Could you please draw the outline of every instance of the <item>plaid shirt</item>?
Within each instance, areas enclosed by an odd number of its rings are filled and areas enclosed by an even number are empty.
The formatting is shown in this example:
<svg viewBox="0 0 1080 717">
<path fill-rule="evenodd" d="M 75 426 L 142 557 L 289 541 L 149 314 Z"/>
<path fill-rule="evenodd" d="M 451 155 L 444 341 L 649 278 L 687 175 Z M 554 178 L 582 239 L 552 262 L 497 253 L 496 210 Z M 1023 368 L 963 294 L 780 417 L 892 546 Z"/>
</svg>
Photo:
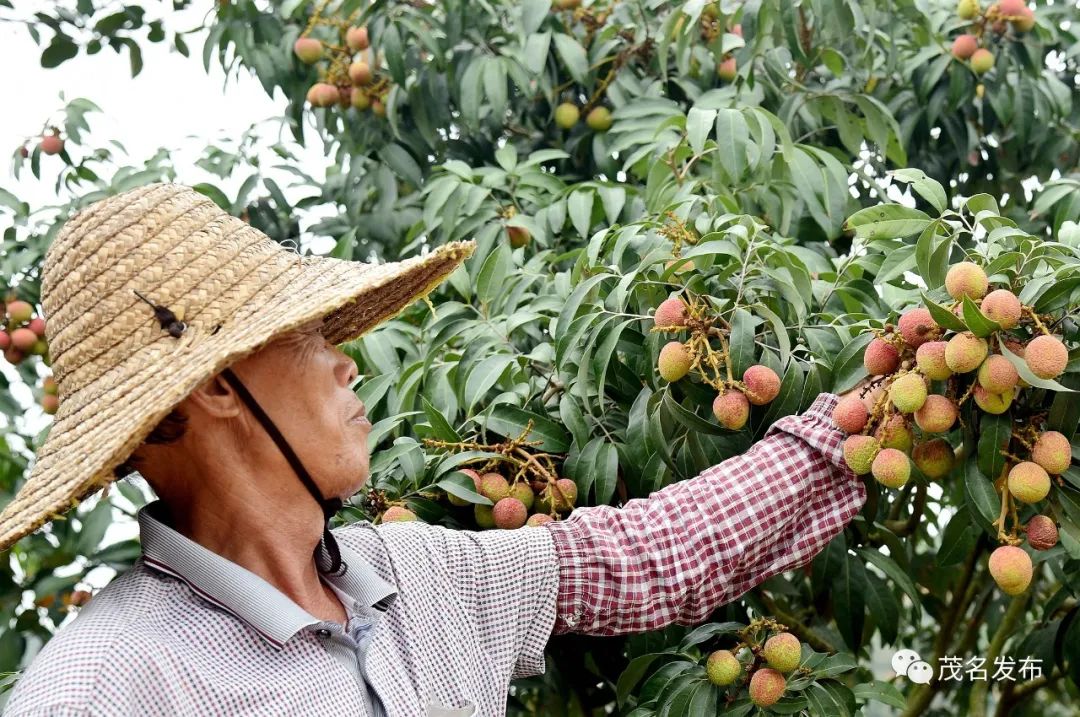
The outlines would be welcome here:
<svg viewBox="0 0 1080 717">
<path fill-rule="evenodd" d="M 673 622 L 693 624 L 774 574 L 806 564 L 855 515 L 865 500 L 865 486 L 844 465 L 840 446 L 843 436 L 828 419 L 838 397 L 822 393 L 802 416 L 782 417 L 750 451 L 617 509 L 605 506 L 576 509 L 568 519 L 537 528 L 468 532 L 411 522 L 376 526 L 363 522 L 334 529 L 349 569 L 343 577 L 327 578 L 351 614 L 347 626 L 314 618 L 261 578 L 188 540 L 153 517 L 153 502 L 139 511 L 144 556 L 91 600 L 80 615 L 49 641 L 17 683 L 3 713 L 14 717 L 116 715 L 370 715 L 382 705 L 388 715 L 453 717 L 504 715 L 510 680 L 544 672 L 544 648 L 552 631 L 609 635 L 653 629 Z"/>
</svg>

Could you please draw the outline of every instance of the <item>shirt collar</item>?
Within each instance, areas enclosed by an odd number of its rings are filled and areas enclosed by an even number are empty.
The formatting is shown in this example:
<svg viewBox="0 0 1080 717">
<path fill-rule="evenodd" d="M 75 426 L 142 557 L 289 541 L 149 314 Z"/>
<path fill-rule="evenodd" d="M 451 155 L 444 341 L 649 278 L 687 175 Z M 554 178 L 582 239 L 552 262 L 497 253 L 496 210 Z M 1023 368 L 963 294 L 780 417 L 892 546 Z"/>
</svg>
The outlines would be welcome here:
<svg viewBox="0 0 1080 717">
<path fill-rule="evenodd" d="M 321 622 L 260 576 L 204 547 L 175 530 L 163 521 L 164 506 L 161 500 L 155 500 L 141 507 L 138 512 L 143 561 L 151 568 L 183 580 L 200 596 L 232 613 L 249 624 L 274 648 L 280 650 L 293 635 L 305 626 Z M 349 566 L 342 576 L 322 576 L 339 596 L 343 593 L 357 602 L 384 612 L 397 596 L 396 586 L 379 576 L 364 558 L 339 540 L 342 561 Z"/>
</svg>

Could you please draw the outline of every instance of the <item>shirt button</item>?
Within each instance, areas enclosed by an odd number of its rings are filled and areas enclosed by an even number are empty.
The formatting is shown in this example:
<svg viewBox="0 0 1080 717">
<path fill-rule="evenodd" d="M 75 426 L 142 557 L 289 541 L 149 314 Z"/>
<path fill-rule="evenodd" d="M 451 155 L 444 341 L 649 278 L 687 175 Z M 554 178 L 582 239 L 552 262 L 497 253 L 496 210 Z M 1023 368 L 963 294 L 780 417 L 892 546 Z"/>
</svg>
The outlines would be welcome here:
<svg viewBox="0 0 1080 717">
<path fill-rule="evenodd" d="M 329 638 L 331 634 L 329 630 L 324 628 L 321 628 L 316 631 L 317 636 L 324 639 Z"/>
</svg>

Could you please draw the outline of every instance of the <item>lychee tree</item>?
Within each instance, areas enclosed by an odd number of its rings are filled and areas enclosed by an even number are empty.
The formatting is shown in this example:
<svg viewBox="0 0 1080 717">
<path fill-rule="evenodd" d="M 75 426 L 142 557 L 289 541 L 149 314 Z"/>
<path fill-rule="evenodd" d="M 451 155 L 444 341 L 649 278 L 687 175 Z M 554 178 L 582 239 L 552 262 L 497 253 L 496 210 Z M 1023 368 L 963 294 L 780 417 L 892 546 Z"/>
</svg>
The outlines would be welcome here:
<svg viewBox="0 0 1080 717">
<path fill-rule="evenodd" d="M 296 238 L 295 216 L 319 211 L 313 233 L 335 239 L 334 256 L 393 257 L 454 239 L 475 238 L 476 255 L 429 298 L 347 349 L 366 377 L 359 391 L 374 419 L 371 484 L 338 519 L 421 520 L 470 529 L 527 529 L 584 505 L 621 504 L 745 451 L 777 418 L 803 410 L 820 391 L 881 390 L 873 408 L 847 401 L 836 412 L 849 462 L 869 487 L 869 501 L 850 526 L 804 569 L 773 578 L 712 615 L 710 623 L 618 638 L 555 637 L 546 675 L 516 683 L 508 708 L 515 714 L 746 714 L 753 710 L 828 715 L 890 707 L 899 712 L 1067 714 L 1080 680 L 1077 419 L 1080 260 L 1076 32 L 1067 7 L 953 2 L 510 2 L 372 3 L 235 1 L 216 5 L 202 61 L 254 73 L 269 93 L 284 92 L 283 118 L 296 140 L 328 142 L 327 180 L 318 184 L 297 167 L 292 189 L 308 197 L 293 207 L 275 181 L 248 160 L 250 147 L 208 148 L 201 167 L 252 176 L 235 198 L 208 184 L 199 189 L 280 241 Z M 0 638 L 7 670 L 18 667 L 27 634 L 44 637 L 68 607 L 86 601 L 71 563 L 125 566 L 137 554 L 129 543 L 98 549 L 112 510 L 109 500 L 13 550 L 21 569 L 1 594 L 12 618 Z M 106 167 L 68 110 L 12 154 L 15 166 L 56 175 L 70 206 L 154 177 L 182 179 L 161 156 L 142 169 Z M 1045 675 L 1017 681 L 915 684 L 873 664 L 901 647 L 932 658 L 1037 657 Z M 59 64 L 111 36 L 128 51 L 155 12 L 126 10 L 124 23 L 74 3 L 49 22 L 42 63 Z M 30 211 L 11 193 L 5 251 L 41 257 L 58 213 Z M 36 303 L 35 261 L 23 261 L 5 273 L 18 298 Z M 55 125 L 67 141 L 55 158 L 40 147 Z M 25 451 L 3 485 L 12 493 L 25 467 Z M 117 489 L 136 506 L 144 497 L 124 482 Z M 159 32 L 183 43 L 162 16 Z"/>
</svg>

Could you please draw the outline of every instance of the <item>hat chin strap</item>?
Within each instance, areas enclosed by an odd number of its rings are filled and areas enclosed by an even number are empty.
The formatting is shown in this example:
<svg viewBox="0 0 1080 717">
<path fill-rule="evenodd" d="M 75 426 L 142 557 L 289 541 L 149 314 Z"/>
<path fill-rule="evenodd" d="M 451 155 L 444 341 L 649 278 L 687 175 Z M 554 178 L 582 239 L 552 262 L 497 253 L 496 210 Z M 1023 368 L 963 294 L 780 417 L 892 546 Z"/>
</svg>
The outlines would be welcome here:
<svg viewBox="0 0 1080 717">
<path fill-rule="evenodd" d="M 284 455 L 296 473 L 320 506 L 323 512 L 325 522 L 323 534 L 320 544 L 315 547 L 314 556 L 317 569 L 320 573 L 335 576 L 343 575 L 349 566 L 342 562 L 337 542 L 330 530 L 329 520 L 344 505 L 340 498 L 323 499 L 320 491 L 280 431 L 231 369 L 225 367 L 223 374 L 262 425 Z M 324 547 L 330 559 L 330 565 L 324 569 L 320 562 L 320 547 Z"/>
</svg>

